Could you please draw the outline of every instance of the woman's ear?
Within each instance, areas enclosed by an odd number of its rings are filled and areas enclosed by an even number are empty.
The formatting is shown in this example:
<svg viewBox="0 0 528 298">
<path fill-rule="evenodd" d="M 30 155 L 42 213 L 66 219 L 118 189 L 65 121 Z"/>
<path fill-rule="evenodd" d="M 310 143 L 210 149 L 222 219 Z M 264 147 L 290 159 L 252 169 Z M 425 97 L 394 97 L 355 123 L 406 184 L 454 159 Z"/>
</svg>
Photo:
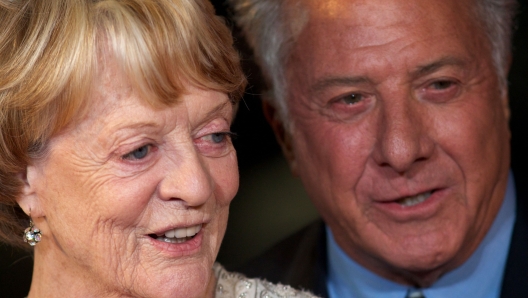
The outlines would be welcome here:
<svg viewBox="0 0 528 298">
<path fill-rule="evenodd" d="M 17 198 L 17 202 L 24 212 L 34 218 L 44 216 L 40 203 L 39 197 L 37 192 L 36 183 L 38 176 L 38 169 L 34 166 L 27 166 L 25 172 L 20 173 L 17 175 L 20 180 L 22 184 L 22 190 L 21 194 Z"/>
</svg>

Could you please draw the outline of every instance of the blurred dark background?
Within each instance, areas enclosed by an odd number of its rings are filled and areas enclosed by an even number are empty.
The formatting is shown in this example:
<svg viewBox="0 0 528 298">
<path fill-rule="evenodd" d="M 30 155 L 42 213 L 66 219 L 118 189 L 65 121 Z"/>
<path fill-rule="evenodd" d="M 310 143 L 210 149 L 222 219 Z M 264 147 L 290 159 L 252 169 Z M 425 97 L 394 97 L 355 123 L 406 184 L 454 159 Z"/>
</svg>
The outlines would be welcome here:
<svg viewBox="0 0 528 298">
<path fill-rule="evenodd" d="M 231 14 L 224 4 L 224 0 L 213 0 L 217 13 L 227 17 L 229 26 L 233 29 L 236 45 L 242 55 L 242 63 L 249 81 L 249 85 L 233 126 L 233 131 L 239 134 L 234 144 L 237 150 L 240 172 L 240 189 L 232 204 L 228 227 L 219 255 L 218 260 L 228 268 L 233 268 L 268 248 L 275 242 L 296 230 L 317 216 L 298 179 L 292 177 L 271 130 L 263 117 L 259 95 L 261 91 L 261 75 L 252 59 L 252 55 L 239 31 L 230 19 Z M 528 59 L 528 0 L 521 0 L 521 9 L 516 24 L 517 28 L 514 38 L 514 53 L 510 77 L 510 94 L 512 141 L 512 156 L 514 167 L 528 166 L 527 158 L 528 144 L 525 132 L 528 128 Z M 31 276 L 31 256 L 0 244 L 0 297 L 22 297 L 26 295 Z M 524 177 L 516 177 L 516 183 L 524 183 Z"/>
<path fill-rule="evenodd" d="M 251 51 L 246 43 L 242 34 L 232 20 L 232 13 L 223 0 L 211 0 L 218 14 L 226 17 L 228 24 L 232 29 L 236 46 L 242 56 L 242 66 L 248 78 L 248 86 L 243 100 L 240 104 L 232 129 L 238 136 L 234 142 L 237 152 L 240 174 L 240 187 L 237 195 L 231 204 L 228 228 L 217 260 L 230 270 L 234 268 L 263 251 L 277 241 L 300 228 L 308 222 L 316 218 L 317 214 L 306 194 L 299 179 L 293 177 L 271 130 L 264 117 L 262 112 L 260 95 L 263 88 L 263 80 L 260 72 L 254 61 Z"/>
</svg>

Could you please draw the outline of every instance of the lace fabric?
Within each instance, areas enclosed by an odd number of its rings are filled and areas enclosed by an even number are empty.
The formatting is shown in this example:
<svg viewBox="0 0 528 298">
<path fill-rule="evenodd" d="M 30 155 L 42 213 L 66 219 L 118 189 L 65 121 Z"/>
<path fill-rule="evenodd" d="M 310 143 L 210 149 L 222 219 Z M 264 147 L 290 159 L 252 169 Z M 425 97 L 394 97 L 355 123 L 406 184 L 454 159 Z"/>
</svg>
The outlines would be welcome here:
<svg viewBox="0 0 528 298">
<path fill-rule="evenodd" d="M 226 271 L 220 264 L 216 263 L 213 268 L 217 279 L 215 298 L 291 298 L 316 298 L 318 297 L 308 292 L 297 290 L 287 285 L 275 284 L 256 278 L 248 278 L 241 274 Z"/>
</svg>

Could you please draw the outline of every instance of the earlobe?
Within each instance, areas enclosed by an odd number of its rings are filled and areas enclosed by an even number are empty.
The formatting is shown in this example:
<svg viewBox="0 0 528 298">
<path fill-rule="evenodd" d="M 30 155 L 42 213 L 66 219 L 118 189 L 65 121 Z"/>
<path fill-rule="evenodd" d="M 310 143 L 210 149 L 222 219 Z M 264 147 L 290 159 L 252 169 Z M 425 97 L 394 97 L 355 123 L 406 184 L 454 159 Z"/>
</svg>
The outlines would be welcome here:
<svg viewBox="0 0 528 298">
<path fill-rule="evenodd" d="M 22 190 L 21 194 L 17 198 L 17 202 L 24 212 L 29 215 L 30 213 L 33 218 L 43 216 L 40 206 L 40 202 L 37 195 L 36 186 L 37 171 L 36 167 L 32 166 L 28 166 L 25 172 L 17 174 L 22 184 Z"/>
<path fill-rule="evenodd" d="M 292 143 L 291 132 L 285 126 L 283 122 L 280 118 L 279 114 L 275 107 L 266 101 L 263 101 L 263 112 L 268 122 L 272 128 L 275 134 L 276 138 L 278 142 L 281 147 L 283 153 L 289 164 L 291 171 L 293 175 L 297 176 L 297 165 Z"/>
</svg>

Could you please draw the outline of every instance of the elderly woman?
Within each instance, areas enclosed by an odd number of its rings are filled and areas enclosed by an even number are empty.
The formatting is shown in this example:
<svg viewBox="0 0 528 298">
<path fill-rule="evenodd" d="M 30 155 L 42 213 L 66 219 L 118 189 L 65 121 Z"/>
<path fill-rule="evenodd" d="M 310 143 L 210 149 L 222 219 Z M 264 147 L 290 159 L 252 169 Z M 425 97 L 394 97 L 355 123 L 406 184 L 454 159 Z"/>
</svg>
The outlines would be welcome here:
<svg viewBox="0 0 528 298">
<path fill-rule="evenodd" d="M 229 32 L 208 2 L 197 0 L 0 0 L 0 186 L 0 236 L 3 241 L 16 246 L 34 247 L 34 271 L 29 297 L 230 297 L 262 295 L 309 297 L 288 287 L 275 287 L 267 283 L 228 273 L 214 262 L 226 227 L 229 205 L 239 186 L 236 155 L 230 139 L 230 128 L 236 104 L 242 94 L 245 83 Z"/>
</svg>

